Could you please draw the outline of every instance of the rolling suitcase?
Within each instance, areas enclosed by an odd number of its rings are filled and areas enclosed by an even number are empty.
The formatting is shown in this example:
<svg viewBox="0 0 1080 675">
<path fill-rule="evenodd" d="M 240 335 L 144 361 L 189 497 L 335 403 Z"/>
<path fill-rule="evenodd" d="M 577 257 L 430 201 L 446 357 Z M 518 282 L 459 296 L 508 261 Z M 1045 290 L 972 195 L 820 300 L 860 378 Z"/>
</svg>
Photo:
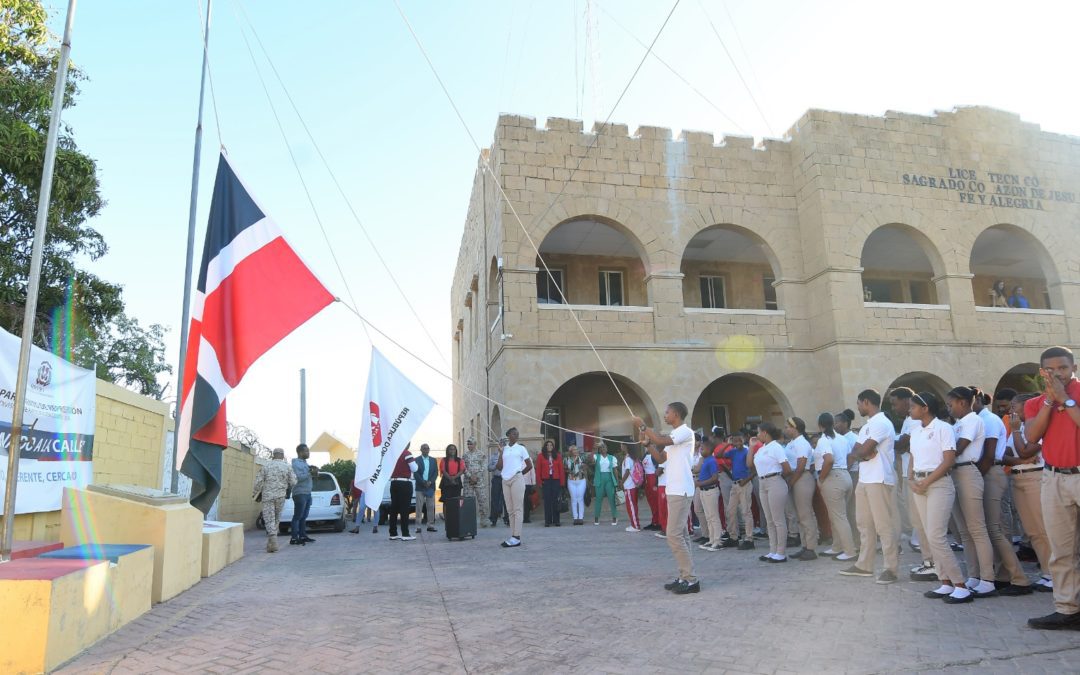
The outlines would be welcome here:
<svg viewBox="0 0 1080 675">
<path fill-rule="evenodd" d="M 447 538 L 451 540 L 456 539 L 462 540 L 468 538 L 475 538 L 477 531 L 477 511 L 475 497 L 469 496 L 448 500 L 443 505 L 445 522 L 444 526 Z"/>
</svg>

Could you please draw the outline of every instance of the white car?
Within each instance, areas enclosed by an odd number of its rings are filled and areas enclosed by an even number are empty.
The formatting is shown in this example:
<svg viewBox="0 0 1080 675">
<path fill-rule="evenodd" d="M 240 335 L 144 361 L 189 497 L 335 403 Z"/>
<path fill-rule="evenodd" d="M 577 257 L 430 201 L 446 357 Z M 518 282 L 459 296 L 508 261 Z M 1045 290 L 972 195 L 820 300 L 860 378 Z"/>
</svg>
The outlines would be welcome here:
<svg viewBox="0 0 1080 675">
<path fill-rule="evenodd" d="M 312 502 L 307 519 L 308 527 L 319 526 L 330 526 L 334 532 L 342 532 L 346 528 L 344 498 L 334 475 L 328 472 L 319 472 L 317 477 L 313 479 L 312 493 Z M 291 498 L 286 500 L 283 506 L 279 529 L 281 533 L 288 533 L 294 512 L 294 504 Z M 256 526 L 263 527 L 260 523 Z"/>
</svg>

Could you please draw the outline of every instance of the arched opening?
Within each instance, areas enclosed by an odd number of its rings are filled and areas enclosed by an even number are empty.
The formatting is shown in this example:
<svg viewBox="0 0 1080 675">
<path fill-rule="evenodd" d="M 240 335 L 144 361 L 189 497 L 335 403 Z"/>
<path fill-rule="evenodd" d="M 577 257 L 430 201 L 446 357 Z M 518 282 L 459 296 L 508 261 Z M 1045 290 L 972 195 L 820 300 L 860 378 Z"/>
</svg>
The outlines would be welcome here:
<svg viewBox="0 0 1080 675">
<path fill-rule="evenodd" d="M 880 227 L 872 232 L 864 244 L 861 259 L 864 302 L 903 304 L 939 304 L 939 293 L 933 278 L 941 272 L 940 257 L 930 241 L 920 232 L 906 225 L 892 224 Z"/>
<path fill-rule="evenodd" d="M 588 434 L 624 442 L 633 442 L 635 432 L 630 416 L 607 374 L 602 372 L 592 372 L 575 376 L 560 386 L 550 397 L 540 418 L 545 421 L 541 426 L 542 435 L 555 441 L 558 448 L 563 452 L 571 443 L 590 450 L 596 441 L 583 435 Z M 613 374 L 613 378 L 635 414 L 641 416 L 651 427 L 660 421 L 655 407 L 643 389 L 624 376 Z"/>
<path fill-rule="evenodd" d="M 711 309 L 780 309 L 775 284 L 780 275 L 780 269 L 775 255 L 762 239 L 748 230 L 732 225 L 714 225 L 699 232 L 689 241 L 683 254 L 680 269 L 683 275 L 683 298 L 685 307 Z"/>
<path fill-rule="evenodd" d="M 952 387 L 941 378 L 928 372 L 916 371 L 904 374 L 897 378 L 889 385 L 887 392 L 900 387 L 908 387 L 917 393 L 927 391 L 937 396 L 942 402 L 947 393 Z"/>
<path fill-rule="evenodd" d="M 1010 388 L 1018 394 L 1037 393 L 1042 391 L 1039 367 L 1037 363 L 1024 363 L 1012 367 L 1001 376 L 994 389 L 995 399 L 998 392 Z"/>
<path fill-rule="evenodd" d="M 693 428 L 707 430 L 714 426 L 721 426 L 728 430 L 754 426 L 766 421 L 781 424 L 787 415 L 792 414 L 792 407 L 780 390 L 768 380 L 749 373 L 733 373 L 721 377 L 713 381 L 704 389 L 695 402 L 691 417 Z"/>
<path fill-rule="evenodd" d="M 643 247 L 626 228 L 613 221 L 592 216 L 582 216 L 561 223 L 549 232 L 539 247 L 540 254 L 550 270 L 550 275 L 537 258 L 537 301 L 541 304 L 561 304 L 565 302 L 575 305 L 628 306 L 647 306 L 647 297 L 645 280 L 646 258 Z"/>
<path fill-rule="evenodd" d="M 976 240 L 971 250 L 970 267 L 975 302 L 977 306 L 990 307 L 1007 307 L 1023 309 L 1049 309 L 1060 306 L 1060 301 L 1055 301 L 1051 296 L 1051 288 L 1057 281 L 1056 270 L 1045 247 L 1027 231 L 1011 225 L 996 225 L 983 231 Z"/>
</svg>

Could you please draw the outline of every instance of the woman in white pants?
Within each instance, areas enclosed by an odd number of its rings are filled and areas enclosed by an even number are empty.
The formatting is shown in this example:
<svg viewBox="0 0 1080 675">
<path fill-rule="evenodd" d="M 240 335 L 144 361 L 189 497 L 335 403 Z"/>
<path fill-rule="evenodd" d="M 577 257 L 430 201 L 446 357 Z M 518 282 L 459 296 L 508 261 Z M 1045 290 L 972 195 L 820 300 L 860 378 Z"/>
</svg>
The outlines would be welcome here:
<svg viewBox="0 0 1080 675">
<path fill-rule="evenodd" d="M 570 445 L 564 461 L 564 465 L 571 505 L 571 510 L 573 525 L 583 525 L 585 504 L 584 499 L 587 486 L 587 469 L 584 459 L 576 445 Z"/>
<path fill-rule="evenodd" d="M 971 602 L 975 597 L 963 583 L 963 575 L 948 542 L 947 531 L 956 496 L 956 487 L 950 476 L 956 461 L 956 445 L 953 431 L 946 422 L 937 418 L 941 403 L 932 393 L 921 392 L 912 396 L 909 415 L 919 424 L 909 431 L 911 459 L 908 478 L 916 511 L 921 522 L 926 539 L 923 543 L 934 563 L 940 583 L 939 588 L 923 593 L 927 599 L 941 599 L 948 604 L 961 604 Z"/>
<path fill-rule="evenodd" d="M 769 537 L 770 552 L 759 557 L 760 561 L 774 563 L 786 563 L 787 527 L 785 509 L 788 499 L 789 486 L 786 479 L 793 473 L 783 447 L 779 442 L 782 432 L 772 423 L 762 423 L 759 427 L 758 439 L 764 444 L 754 456 L 754 470 L 760 478 L 761 506 L 766 520 Z"/>
</svg>

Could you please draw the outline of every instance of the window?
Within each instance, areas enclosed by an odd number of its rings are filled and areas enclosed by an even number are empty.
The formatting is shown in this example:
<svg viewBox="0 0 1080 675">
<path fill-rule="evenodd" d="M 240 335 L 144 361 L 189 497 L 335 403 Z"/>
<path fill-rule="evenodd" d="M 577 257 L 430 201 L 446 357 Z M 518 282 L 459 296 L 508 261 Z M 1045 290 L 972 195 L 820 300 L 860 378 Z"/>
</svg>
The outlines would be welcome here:
<svg viewBox="0 0 1080 675">
<path fill-rule="evenodd" d="M 547 270 L 540 270 L 537 274 L 537 298 L 538 304 L 562 304 L 562 298 L 565 293 L 564 278 L 563 271 L 558 269 L 551 269 L 549 274 Z"/>
<path fill-rule="evenodd" d="M 932 292 L 931 282 L 919 280 L 913 280 L 909 282 L 909 287 L 911 302 L 917 304 L 935 304 Z"/>
<path fill-rule="evenodd" d="M 622 271 L 602 270 L 599 273 L 599 304 L 605 306 L 623 306 L 623 275 Z"/>
<path fill-rule="evenodd" d="M 764 308 L 768 310 L 778 310 L 777 293 L 774 284 L 776 280 L 772 277 L 763 277 L 763 287 L 765 303 L 764 304 Z"/>
<path fill-rule="evenodd" d="M 333 476 L 328 473 L 319 473 L 317 477 L 313 480 L 312 492 L 335 492 L 338 490 L 338 486 Z"/>
<path fill-rule="evenodd" d="M 725 281 L 722 276 L 700 276 L 701 299 L 701 308 L 726 308 L 726 296 Z"/>
<path fill-rule="evenodd" d="M 728 405 L 710 405 L 710 414 L 712 426 L 718 426 L 724 429 L 729 429 L 728 422 Z"/>
</svg>

